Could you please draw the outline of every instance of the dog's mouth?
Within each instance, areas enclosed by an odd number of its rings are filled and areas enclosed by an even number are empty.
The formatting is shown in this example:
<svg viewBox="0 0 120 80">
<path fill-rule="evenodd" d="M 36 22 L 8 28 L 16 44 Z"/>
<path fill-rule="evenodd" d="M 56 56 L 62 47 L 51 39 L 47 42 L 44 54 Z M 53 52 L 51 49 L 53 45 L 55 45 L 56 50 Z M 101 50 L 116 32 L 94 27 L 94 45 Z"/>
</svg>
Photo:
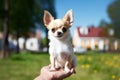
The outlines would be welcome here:
<svg viewBox="0 0 120 80">
<path fill-rule="evenodd" d="M 64 35 L 57 35 L 58 38 L 60 38 Z"/>
</svg>

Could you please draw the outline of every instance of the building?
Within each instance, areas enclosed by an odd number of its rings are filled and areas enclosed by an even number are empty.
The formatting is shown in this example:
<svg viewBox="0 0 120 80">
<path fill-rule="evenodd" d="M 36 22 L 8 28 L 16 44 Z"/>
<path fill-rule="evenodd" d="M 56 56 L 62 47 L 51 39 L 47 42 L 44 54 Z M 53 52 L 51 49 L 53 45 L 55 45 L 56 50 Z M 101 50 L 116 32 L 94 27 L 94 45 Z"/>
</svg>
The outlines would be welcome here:
<svg viewBox="0 0 120 80">
<path fill-rule="evenodd" d="M 86 48 L 88 50 L 98 50 L 103 51 L 114 50 L 118 50 L 119 48 L 119 41 L 116 39 L 112 39 L 112 44 L 111 42 L 110 35 L 109 37 L 109 33 L 110 32 L 106 33 L 108 31 L 105 32 L 104 28 L 98 27 L 77 27 L 74 31 L 73 40 L 73 44 L 76 49 L 77 47 Z"/>
</svg>

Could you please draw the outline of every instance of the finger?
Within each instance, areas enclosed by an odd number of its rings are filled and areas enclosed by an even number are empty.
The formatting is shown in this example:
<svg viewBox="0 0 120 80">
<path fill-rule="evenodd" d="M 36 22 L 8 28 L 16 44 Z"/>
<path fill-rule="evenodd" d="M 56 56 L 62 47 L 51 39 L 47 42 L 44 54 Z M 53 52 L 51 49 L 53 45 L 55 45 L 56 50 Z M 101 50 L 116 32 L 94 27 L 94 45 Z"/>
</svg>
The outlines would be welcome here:
<svg viewBox="0 0 120 80">
<path fill-rule="evenodd" d="M 41 72 L 49 71 L 47 70 L 49 69 L 51 65 L 46 66 L 42 67 Z"/>
<path fill-rule="evenodd" d="M 39 76 L 34 79 L 35 80 L 40 80 L 40 76 Z"/>
<path fill-rule="evenodd" d="M 76 74 L 75 68 L 72 68 L 71 70 L 71 74 L 72 73 Z"/>
<path fill-rule="evenodd" d="M 70 76 L 74 73 L 76 73 L 75 68 L 71 68 L 70 72 L 68 73 L 67 74 L 64 70 L 63 73 L 61 76 L 63 76 L 63 79 Z"/>
<path fill-rule="evenodd" d="M 51 67 L 51 64 L 48 65 L 43 67 L 45 68 L 43 69 L 46 69 L 47 67 L 47 69 Z"/>
<path fill-rule="evenodd" d="M 57 71 L 53 74 L 55 79 L 61 79 L 59 80 L 64 79 L 65 79 L 65 78 L 70 76 L 71 74 L 72 76 L 73 70 L 72 68 L 71 71 L 67 73 L 65 71 L 61 70 L 62 71 Z"/>
</svg>

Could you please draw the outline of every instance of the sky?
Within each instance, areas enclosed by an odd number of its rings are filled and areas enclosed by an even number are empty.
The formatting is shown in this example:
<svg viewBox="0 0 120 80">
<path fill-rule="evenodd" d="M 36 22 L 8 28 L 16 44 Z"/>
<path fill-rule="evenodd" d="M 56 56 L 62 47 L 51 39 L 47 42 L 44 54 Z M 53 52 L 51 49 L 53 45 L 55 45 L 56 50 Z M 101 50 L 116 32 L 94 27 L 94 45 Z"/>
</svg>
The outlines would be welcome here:
<svg viewBox="0 0 120 80">
<path fill-rule="evenodd" d="M 80 26 L 85 27 L 89 27 L 87 26 L 93 25 L 97 27 L 99 25 L 100 21 L 104 19 L 105 21 L 110 22 L 110 21 L 109 17 L 107 13 L 107 9 L 108 5 L 114 0 L 55 0 L 55 9 L 57 14 L 57 18 L 62 18 L 68 10 L 72 9 L 74 17 L 74 22 L 72 28 L 71 26 L 71 31 L 70 29 L 72 36 L 73 34 L 73 32 L 76 27 Z"/>
</svg>

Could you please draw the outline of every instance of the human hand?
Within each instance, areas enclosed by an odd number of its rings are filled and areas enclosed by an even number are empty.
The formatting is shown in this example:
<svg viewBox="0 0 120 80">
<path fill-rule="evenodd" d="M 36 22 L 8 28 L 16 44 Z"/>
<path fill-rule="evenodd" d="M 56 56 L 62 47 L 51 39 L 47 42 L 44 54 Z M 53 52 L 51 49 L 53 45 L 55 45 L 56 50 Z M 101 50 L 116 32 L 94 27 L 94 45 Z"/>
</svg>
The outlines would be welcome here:
<svg viewBox="0 0 120 80">
<path fill-rule="evenodd" d="M 68 77 L 74 73 L 75 72 L 74 68 L 71 68 L 70 72 L 68 73 L 67 74 L 64 70 L 60 69 L 62 70 L 50 71 L 50 67 L 52 66 L 48 65 L 50 66 L 46 66 L 41 69 L 41 74 L 33 80 L 62 80 Z"/>
</svg>

